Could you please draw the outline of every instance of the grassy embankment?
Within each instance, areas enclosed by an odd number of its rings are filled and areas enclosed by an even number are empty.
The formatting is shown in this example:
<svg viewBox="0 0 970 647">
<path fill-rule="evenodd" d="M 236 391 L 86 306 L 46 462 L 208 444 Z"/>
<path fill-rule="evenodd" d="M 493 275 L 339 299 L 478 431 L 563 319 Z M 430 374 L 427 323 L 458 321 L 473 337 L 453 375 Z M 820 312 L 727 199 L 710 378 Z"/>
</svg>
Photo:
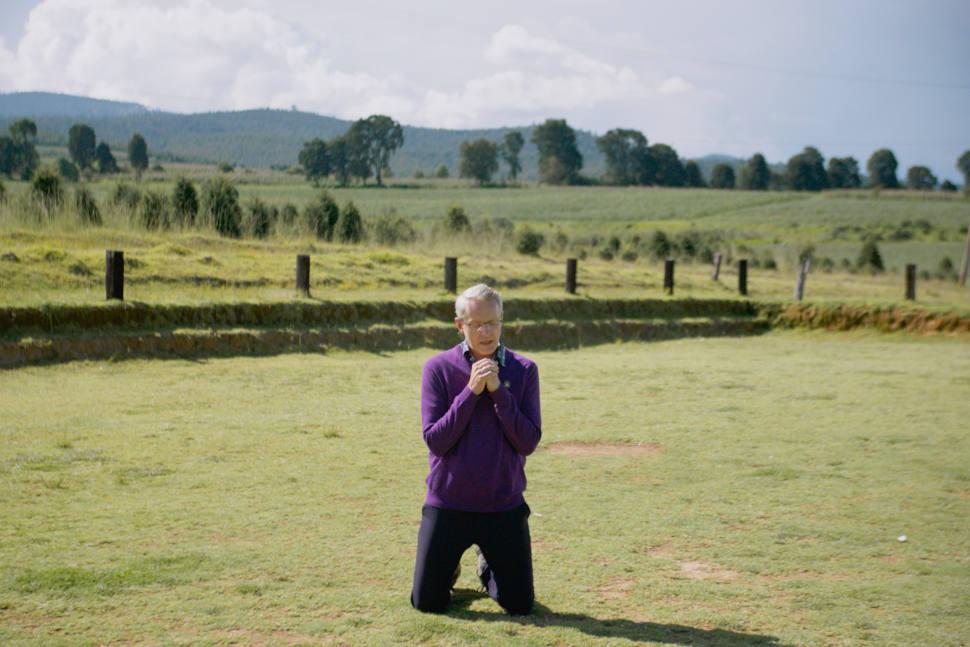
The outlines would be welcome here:
<svg viewBox="0 0 970 647">
<path fill-rule="evenodd" d="M 772 333 L 758 338 L 680 341 L 534 354 L 542 370 L 544 441 L 528 465 L 539 613 L 528 619 L 508 619 L 491 601 L 473 592 L 474 554 L 466 554 L 454 612 L 444 617 L 413 612 L 407 602 L 426 464 L 415 399 L 420 366 L 429 350 L 378 355 L 342 353 L 187 362 L 86 363 L 0 372 L 0 641 L 6 644 L 160 643 L 171 644 L 534 644 L 663 644 L 752 645 L 963 644 L 970 631 L 967 597 L 970 481 L 967 476 L 970 361 L 952 342 L 861 334 Z"/>
<path fill-rule="evenodd" d="M 418 240 L 393 247 L 329 245 L 292 232 L 277 231 L 267 240 L 227 240 L 199 230 L 154 233 L 141 230 L 125 209 L 109 205 L 114 180 L 88 184 L 103 208 L 104 228 L 80 228 L 65 211 L 51 223 L 37 223 L 20 207 L 24 184 L 9 183 L 10 198 L 0 209 L 0 252 L 19 259 L 0 261 L 0 305 L 101 302 L 105 248 L 124 249 L 129 260 L 127 295 L 131 300 L 167 303 L 290 300 L 295 253 L 313 253 L 314 295 L 326 299 L 427 299 L 441 297 L 441 256 L 459 255 L 461 284 L 484 278 L 499 285 L 511 296 L 561 295 L 565 257 L 586 254 L 580 265 L 580 294 L 593 297 L 636 297 L 661 295 L 662 266 L 649 255 L 648 240 L 658 228 L 676 238 L 694 230 L 716 242 L 717 249 L 734 258 L 750 257 L 750 296 L 755 299 L 791 299 L 797 251 L 813 244 L 817 260 L 805 294 L 812 300 L 890 303 L 900 301 L 903 293 L 902 266 L 912 261 L 931 276 L 921 278 L 917 296 L 921 305 L 944 307 L 965 305 L 968 295 L 950 279 L 935 278 L 944 257 L 958 265 L 970 216 L 970 202 L 958 196 L 896 192 L 771 193 L 643 188 L 561 188 L 535 187 L 483 190 L 452 182 L 412 188 L 332 189 L 339 203 L 353 200 L 369 220 L 392 213 L 407 218 L 417 230 Z M 513 240 L 498 235 L 445 237 L 435 230 L 450 204 L 462 204 L 474 225 L 501 218 L 542 231 L 548 241 L 537 258 L 516 254 Z M 266 173 L 240 177 L 241 202 L 257 197 L 278 208 L 289 202 L 301 210 L 319 191 L 286 175 Z M 710 266 L 681 256 L 677 272 L 677 296 L 724 297 L 736 294 L 736 271 L 726 263 L 719 284 L 709 280 Z M 887 272 L 876 276 L 846 271 L 845 264 L 854 261 L 865 237 L 878 236 Z M 613 261 L 603 260 L 599 253 L 614 235 L 621 245 Z M 171 192 L 172 179 L 148 179 L 143 185 L 164 193 Z M 833 261 L 830 272 L 822 269 L 822 258 Z M 621 260 L 624 252 L 636 252 L 636 260 Z"/>
</svg>

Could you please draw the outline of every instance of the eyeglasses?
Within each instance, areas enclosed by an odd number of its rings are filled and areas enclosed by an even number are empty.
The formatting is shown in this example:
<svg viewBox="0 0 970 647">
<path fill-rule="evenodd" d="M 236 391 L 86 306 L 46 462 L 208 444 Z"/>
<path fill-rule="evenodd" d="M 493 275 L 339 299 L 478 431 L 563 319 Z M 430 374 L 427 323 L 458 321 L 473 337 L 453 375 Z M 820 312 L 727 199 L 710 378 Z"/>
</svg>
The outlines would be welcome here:
<svg viewBox="0 0 970 647">
<path fill-rule="evenodd" d="M 502 325 L 502 320 L 492 320 L 483 322 L 479 322 L 471 320 L 463 320 L 467 327 L 474 332 L 487 328 L 495 329 Z"/>
</svg>

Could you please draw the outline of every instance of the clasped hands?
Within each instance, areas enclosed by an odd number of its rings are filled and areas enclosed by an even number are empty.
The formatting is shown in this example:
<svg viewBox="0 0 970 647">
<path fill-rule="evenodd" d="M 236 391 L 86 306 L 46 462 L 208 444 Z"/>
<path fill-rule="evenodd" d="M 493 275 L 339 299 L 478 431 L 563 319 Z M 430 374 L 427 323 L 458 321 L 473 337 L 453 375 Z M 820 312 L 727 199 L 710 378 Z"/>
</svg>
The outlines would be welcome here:
<svg viewBox="0 0 970 647">
<path fill-rule="evenodd" d="M 489 392 L 493 392 L 499 388 L 500 384 L 498 375 L 499 371 L 499 366 L 497 362 L 489 358 L 484 358 L 473 363 L 468 386 L 471 391 L 477 395 L 479 395 L 487 388 Z"/>
</svg>

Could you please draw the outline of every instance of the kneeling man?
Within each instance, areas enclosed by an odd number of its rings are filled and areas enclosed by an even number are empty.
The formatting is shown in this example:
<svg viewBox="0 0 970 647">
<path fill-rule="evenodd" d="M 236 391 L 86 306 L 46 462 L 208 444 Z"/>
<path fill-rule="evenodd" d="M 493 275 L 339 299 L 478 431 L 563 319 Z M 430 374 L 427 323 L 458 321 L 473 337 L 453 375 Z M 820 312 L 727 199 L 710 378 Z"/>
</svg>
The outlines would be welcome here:
<svg viewBox="0 0 970 647">
<path fill-rule="evenodd" d="M 529 614 L 534 602 L 531 547 L 528 520 L 530 510 L 522 495 L 526 487 L 525 463 L 540 441 L 541 429 L 538 370 L 535 363 L 506 348 L 501 341 L 502 303 L 500 294 L 481 283 L 468 289 L 456 299 L 456 325 L 464 341 L 452 348 L 429 359 L 423 369 L 421 395 L 423 438 L 429 449 L 429 469 L 426 500 L 422 510 L 411 602 L 414 607 L 424 612 L 442 612 L 447 609 L 463 552 L 473 544 L 479 547 L 478 576 L 486 592 L 510 614 Z"/>
</svg>

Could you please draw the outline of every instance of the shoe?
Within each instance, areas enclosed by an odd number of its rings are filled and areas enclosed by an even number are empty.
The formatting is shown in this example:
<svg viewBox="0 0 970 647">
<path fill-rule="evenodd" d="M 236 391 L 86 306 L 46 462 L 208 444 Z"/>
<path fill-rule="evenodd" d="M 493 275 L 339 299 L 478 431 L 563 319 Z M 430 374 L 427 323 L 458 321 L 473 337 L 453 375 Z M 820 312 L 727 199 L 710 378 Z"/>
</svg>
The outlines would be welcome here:
<svg viewBox="0 0 970 647">
<path fill-rule="evenodd" d="M 453 575 L 451 585 L 451 589 L 455 589 L 458 580 L 461 573 L 461 564 L 459 563 Z"/>
<path fill-rule="evenodd" d="M 477 556 L 477 565 L 476 572 L 480 582 L 483 591 L 488 592 L 488 583 L 491 577 L 490 568 L 479 546 L 475 544 L 475 549 Z"/>
</svg>

